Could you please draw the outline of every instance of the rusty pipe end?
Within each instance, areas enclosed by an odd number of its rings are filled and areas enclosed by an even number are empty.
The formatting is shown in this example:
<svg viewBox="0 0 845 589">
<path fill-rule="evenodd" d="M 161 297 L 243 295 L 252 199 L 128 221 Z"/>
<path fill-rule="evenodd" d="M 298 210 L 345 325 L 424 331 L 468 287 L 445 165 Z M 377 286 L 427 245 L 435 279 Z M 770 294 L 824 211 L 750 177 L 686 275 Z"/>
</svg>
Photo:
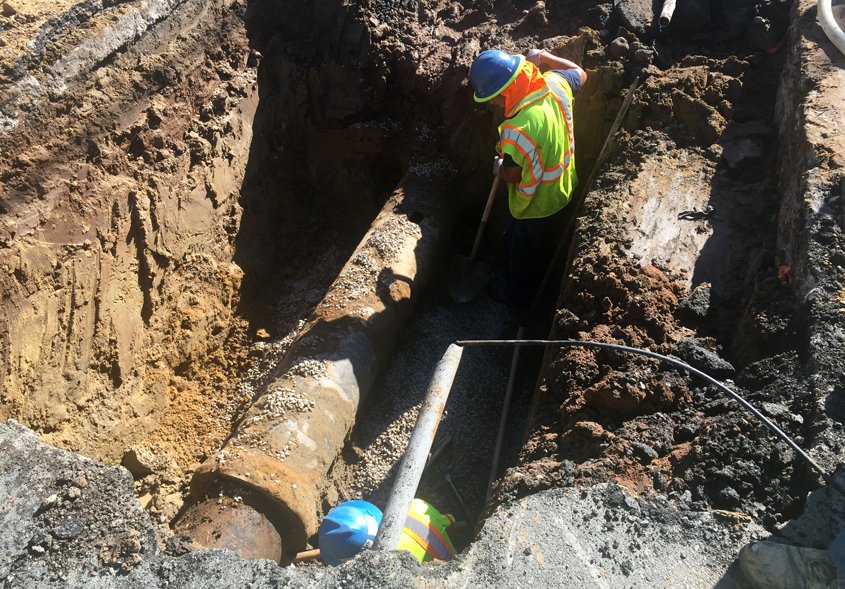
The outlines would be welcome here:
<svg viewBox="0 0 845 589">
<path fill-rule="evenodd" d="M 281 562 L 283 551 L 282 537 L 279 532 L 266 516 L 254 506 L 224 496 L 216 499 L 210 498 L 190 506 L 181 516 L 177 525 L 177 531 L 188 534 L 196 544 L 207 549 L 230 549 L 245 559 L 266 559 Z"/>
<path fill-rule="evenodd" d="M 239 448 L 222 461 L 219 457 L 202 464 L 195 472 L 191 484 L 191 493 L 194 499 L 176 520 L 173 529 L 190 535 L 198 545 L 208 548 L 231 548 L 246 558 L 267 558 L 279 561 L 292 557 L 306 546 L 308 537 L 317 532 L 317 498 L 313 491 L 315 485 L 300 473 L 278 460 L 262 453 Z M 240 538 L 262 545 L 256 556 L 247 556 L 250 552 L 241 542 Z M 217 538 L 227 537 L 230 545 L 224 546 L 218 544 Z M 278 548 L 271 532 L 271 527 L 278 537 Z M 228 509 L 218 509 L 219 504 Z M 241 531 L 232 530 L 241 526 Z"/>
</svg>

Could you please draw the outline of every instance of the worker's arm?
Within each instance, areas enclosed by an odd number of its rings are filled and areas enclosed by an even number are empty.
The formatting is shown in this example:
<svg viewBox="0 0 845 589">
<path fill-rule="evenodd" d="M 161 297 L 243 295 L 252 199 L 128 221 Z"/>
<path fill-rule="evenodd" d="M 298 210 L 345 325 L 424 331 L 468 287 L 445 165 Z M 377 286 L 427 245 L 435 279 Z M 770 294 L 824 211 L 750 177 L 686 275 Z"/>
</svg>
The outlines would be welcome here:
<svg viewBox="0 0 845 589">
<path fill-rule="evenodd" d="M 553 70 L 568 70 L 573 69 L 577 71 L 581 79 L 583 85 L 587 79 L 587 73 L 578 65 L 571 61 L 554 55 L 544 50 L 532 50 L 525 58 L 539 67 L 545 66 L 547 68 Z"/>
</svg>

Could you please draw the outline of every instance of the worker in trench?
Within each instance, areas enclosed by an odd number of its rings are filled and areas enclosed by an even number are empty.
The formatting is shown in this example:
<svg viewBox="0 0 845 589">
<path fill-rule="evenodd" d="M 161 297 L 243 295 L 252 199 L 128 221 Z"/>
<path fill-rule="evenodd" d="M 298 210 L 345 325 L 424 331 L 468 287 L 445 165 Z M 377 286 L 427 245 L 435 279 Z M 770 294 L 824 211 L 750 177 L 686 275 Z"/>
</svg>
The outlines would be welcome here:
<svg viewBox="0 0 845 589">
<path fill-rule="evenodd" d="M 573 116 L 574 97 L 587 79 L 587 73 L 577 64 L 542 50 L 534 49 L 525 57 L 496 50 L 483 51 L 474 61 L 470 70 L 470 81 L 476 102 L 485 103 L 503 115 L 504 120 L 499 127 L 500 139 L 496 147 L 498 153 L 494 159 L 493 172 L 507 183 L 509 208 L 512 218 L 506 233 L 507 264 L 504 273 L 491 281 L 490 293 L 493 298 L 512 305 L 524 305 L 534 295 L 554 252 L 556 230 L 561 226 L 560 212 L 570 201 L 576 184 L 574 123 Z"/>
<path fill-rule="evenodd" d="M 382 511 L 371 503 L 360 500 L 353 500 L 342 503 L 331 509 L 321 523 L 319 530 L 320 557 L 326 564 L 337 565 L 351 558 L 363 549 L 368 548 L 372 546 L 382 519 Z M 420 499 L 414 499 L 411 503 L 397 550 L 409 551 L 421 564 L 432 560 L 450 560 L 455 556 L 456 551 L 447 531 L 455 521 L 453 516 L 442 514 L 430 504 Z"/>
</svg>

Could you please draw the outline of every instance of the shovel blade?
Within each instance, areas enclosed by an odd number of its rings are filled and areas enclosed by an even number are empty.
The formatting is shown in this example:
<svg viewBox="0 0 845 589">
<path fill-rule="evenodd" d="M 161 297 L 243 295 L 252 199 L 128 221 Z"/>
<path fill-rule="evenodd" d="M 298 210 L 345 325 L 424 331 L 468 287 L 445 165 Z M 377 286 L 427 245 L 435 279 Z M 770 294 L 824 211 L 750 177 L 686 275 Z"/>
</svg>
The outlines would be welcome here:
<svg viewBox="0 0 845 589">
<path fill-rule="evenodd" d="M 462 304 L 470 301 L 480 294 L 486 288 L 489 278 L 488 267 L 483 263 L 464 256 L 457 256 L 453 261 L 450 267 L 448 281 L 449 293 L 454 302 Z"/>
</svg>

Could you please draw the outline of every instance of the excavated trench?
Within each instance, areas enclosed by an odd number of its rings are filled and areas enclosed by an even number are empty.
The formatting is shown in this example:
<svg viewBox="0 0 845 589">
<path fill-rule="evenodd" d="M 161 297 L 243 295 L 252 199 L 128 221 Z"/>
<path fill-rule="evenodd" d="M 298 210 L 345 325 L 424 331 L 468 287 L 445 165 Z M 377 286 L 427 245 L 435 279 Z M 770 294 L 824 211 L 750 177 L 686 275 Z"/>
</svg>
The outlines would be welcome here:
<svg viewBox="0 0 845 589">
<path fill-rule="evenodd" d="M 318 518 L 338 501 L 362 497 L 383 506 L 434 366 L 449 343 L 462 338 L 511 338 L 522 323 L 531 337 L 587 339 L 635 346 L 675 355 L 736 387 L 828 467 L 838 464 L 843 441 L 835 400 L 841 392 L 841 352 L 828 345 L 842 320 L 820 300 L 835 301 L 841 287 L 827 270 L 841 264 L 841 201 L 828 195 L 841 154 L 823 154 L 819 191 L 827 209 L 818 219 L 802 208 L 802 126 L 790 119 L 801 91 L 801 67 L 783 47 L 789 3 L 768 3 L 776 39 L 749 33 L 756 3 L 688 3 L 669 30 L 655 34 L 649 2 L 367 3 L 206 2 L 190 0 L 157 4 L 158 17 L 131 3 L 82 3 L 42 21 L 4 17 L 0 176 L 2 207 L 2 417 L 17 419 L 51 443 L 131 470 L 141 504 L 155 516 L 172 551 L 191 545 L 238 547 L 243 555 L 284 560 L 314 541 Z M 797 514 L 819 478 L 735 405 L 684 374 L 648 360 L 593 350 L 524 352 L 495 504 L 552 487 L 619 483 L 638 495 L 662 495 L 680 509 L 729 509 L 772 529 Z M 575 101 L 577 167 L 584 187 L 627 87 L 636 76 L 643 80 L 606 164 L 563 222 L 572 241 L 538 312 L 527 318 L 485 296 L 459 306 L 448 299 L 445 272 L 453 255 L 468 251 L 487 190 L 496 123 L 489 112 L 475 108 L 465 82 L 473 55 L 492 45 L 520 52 L 539 45 L 584 65 L 591 77 Z M 463 548 L 486 513 L 487 478 L 510 360 L 510 350 L 466 350 L 435 445 L 450 444 L 424 475 L 418 494 L 471 524 L 454 535 Z M 501 194 L 482 251 L 492 266 L 500 265 L 507 214 Z M 466 512 L 444 481 L 451 475 Z"/>
<path fill-rule="evenodd" d="M 235 258 L 246 271 L 243 307 L 254 325 L 282 343 L 259 361 L 273 366 L 269 374 L 257 370 L 255 402 L 242 417 L 219 454 L 196 471 L 191 487 L 194 498 L 175 528 L 214 547 L 262 513 L 283 532 L 279 541 L 261 532 L 271 558 L 314 541 L 318 516 L 339 501 L 362 496 L 384 506 L 395 469 L 402 454 L 433 368 L 450 342 L 465 336 L 502 337 L 515 334 L 517 319 L 508 308 L 484 297 L 471 306 L 458 307 L 448 299 L 444 271 L 453 256 L 468 248 L 476 227 L 484 184 L 467 173 L 488 157 L 490 145 L 476 151 L 463 150 L 459 138 L 491 134 L 491 114 L 473 109 L 465 86 L 466 66 L 441 71 L 440 90 L 447 95 L 450 87 L 460 88 L 461 104 L 420 95 L 418 81 L 400 81 L 402 57 L 392 46 L 383 58 L 378 47 L 362 46 L 350 56 L 324 66 L 316 56 L 298 53 L 313 42 L 295 37 L 304 29 L 286 18 L 275 18 L 274 7 L 256 5 L 254 45 L 263 56 L 258 77 L 260 101 L 255 121 L 256 134 L 245 178 L 244 210 Z M 458 512 L 471 528 L 482 512 L 508 363 L 501 352 L 481 352 L 464 361 L 438 440 L 450 440 L 448 457 L 429 471 L 419 493 L 450 511 Z M 332 283 L 298 333 L 278 339 L 280 315 L 268 306 L 285 300 L 292 276 L 278 273 L 281 258 L 311 274 L 321 239 L 330 236 L 335 245 L 347 234 L 361 241 Z M 606 67 L 585 94 L 578 162 L 588 175 L 621 98 L 622 72 Z M 292 185 L 305 182 L 320 219 L 311 230 L 290 219 L 289 208 L 265 197 L 274 187 Z M 484 255 L 493 265 L 507 213 L 501 197 Z M 581 61 L 598 43 L 594 35 L 584 34 L 557 48 Z M 521 369 L 517 389 L 522 400 L 529 399 L 540 363 L 528 353 L 530 369 Z M 301 146 L 308 159 L 302 169 L 278 166 L 293 146 Z M 406 174 L 363 239 L 359 238 L 401 170 Z M 471 113 L 472 128 L 462 123 L 451 136 L 442 120 Z M 532 316 L 532 327 L 545 332 L 549 310 Z M 361 69 L 353 73 L 354 63 L 389 63 L 385 71 Z M 510 442 L 515 457 L 522 427 L 515 421 Z M 450 495 L 444 479 L 451 471 L 461 499 Z M 285 507 L 279 514 L 265 504 L 268 494 Z M 360 31 L 344 22 L 340 34 L 358 38 Z M 307 102 L 293 98 L 305 85 L 309 92 Z M 409 328 L 402 331 L 412 303 L 416 304 Z M 614 98 L 598 103 L 588 98 L 603 93 Z M 466 229 L 450 238 L 454 223 Z M 396 357 L 392 351 L 398 337 L 401 351 Z M 297 313 L 280 320 L 302 319 Z"/>
</svg>

